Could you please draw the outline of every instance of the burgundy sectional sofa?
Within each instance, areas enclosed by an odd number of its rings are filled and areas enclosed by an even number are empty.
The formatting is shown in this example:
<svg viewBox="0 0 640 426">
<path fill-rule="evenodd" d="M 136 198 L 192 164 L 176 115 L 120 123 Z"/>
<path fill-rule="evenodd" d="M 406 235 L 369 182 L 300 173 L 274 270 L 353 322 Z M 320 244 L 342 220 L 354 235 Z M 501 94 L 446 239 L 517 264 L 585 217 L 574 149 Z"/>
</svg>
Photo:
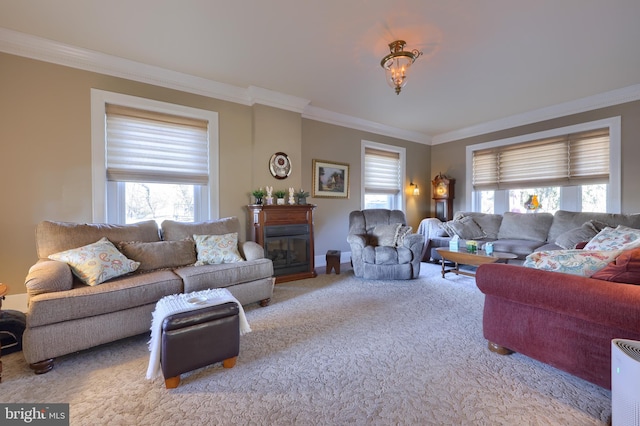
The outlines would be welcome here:
<svg viewBox="0 0 640 426">
<path fill-rule="evenodd" d="M 553 366 L 605 388 L 611 389 L 611 339 L 616 338 L 640 340 L 640 286 L 593 278 L 597 276 L 611 280 L 620 279 L 621 274 L 596 274 L 592 278 L 498 263 L 482 265 L 478 268 L 476 278 L 477 287 L 485 294 L 483 321 L 483 331 L 491 350 L 503 354 L 517 352 Z M 626 267 L 639 267 L 640 253 Z"/>
</svg>

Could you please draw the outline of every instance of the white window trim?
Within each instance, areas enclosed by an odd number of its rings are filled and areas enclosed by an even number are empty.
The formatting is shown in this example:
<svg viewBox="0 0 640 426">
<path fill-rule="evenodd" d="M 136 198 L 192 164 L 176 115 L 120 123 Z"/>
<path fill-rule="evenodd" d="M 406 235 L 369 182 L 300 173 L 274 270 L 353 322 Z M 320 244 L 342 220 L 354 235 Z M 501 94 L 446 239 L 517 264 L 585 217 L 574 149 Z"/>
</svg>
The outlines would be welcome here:
<svg viewBox="0 0 640 426">
<path fill-rule="evenodd" d="M 197 214 L 204 219 L 213 219 L 219 217 L 219 132 L 218 113 L 210 111 L 173 104 L 132 96 L 95 89 L 91 89 L 91 140 L 92 162 L 92 216 L 94 222 L 107 222 L 107 210 L 106 147 L 105 108 L 106 103 L 122 105 L 130 107 L 169 114 L 187 116 L 207 120 L 209 124 L 209 162 L 210 166 L 209 183 L 206 187 L 202 185 L 203 191 L 199 194 L 193 194 L 201 199 L 201 211 Z"/>
<path fill-rule="evenodd" d="M 608 127 L 610 140 L 609 179 L 609 185 L 607 193 L 607 213 L 621 213 L 621 116 L 608 118 L 524 135 L 472 145 L 466 146 L 466 205 L 471 207 L 471 211 L 476 211 L 480 204 L 479 193 L 474 198 L 472 181 L 473 171 L 473 151 L 509 145 L 574 133 Z M 504 199 L 495 199 L 494 212 L 508 211 L 508 196 L 505 195 Z M 561 206 L 561 208 L 570 209 L 570 206 Z"/>
<path fill-rule="evenodd" d="M 406 187 L 406 148 L 393 145 L 384 144 L 365 140 L 361 140 L 361 192 L 360 190 L 361 198 L 361 209 L 363 209 L 365 205 L 365 184 L 364 180 L 365 158 L 365 149 L 369 148 L 388 151 L 398 153 L 400 162 L 401 186 L 398 197 L 399 203 L 399 209 L 406 213 L 406 200 L 404 188 Z"/>
</svg>

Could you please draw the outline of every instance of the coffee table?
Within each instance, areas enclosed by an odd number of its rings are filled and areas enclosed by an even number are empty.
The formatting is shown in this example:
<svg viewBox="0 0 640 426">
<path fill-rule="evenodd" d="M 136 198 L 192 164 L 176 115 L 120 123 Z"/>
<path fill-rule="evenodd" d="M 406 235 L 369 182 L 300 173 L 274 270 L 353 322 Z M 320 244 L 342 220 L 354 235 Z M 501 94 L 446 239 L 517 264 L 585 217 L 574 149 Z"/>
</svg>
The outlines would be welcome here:
<svg viewBox="0 0 640 426">
<path fill-rule="evenodd" d="M 442 277 L 444 278 L 446 273 L 453 272 L 457 275 L 476 276 L 473 272 L 462 271 L 458 268 L 460 264 L 475 266 L 489 263 L 493 263 L 503 260 L 506 264 L 511 259 L 516 259 L 517 255 L 505 252 L 494 252 L 490 255 L 487 255 L 483 250 L 479 250 L 475 253 L 472 253 L 463 248 L 456 251 L 449 250 L 448 248 L 435 248 L 442 258 L 441 262 L 442 266 Z M 449 269 L 445 269 L 445 261 L 453 262 L 455 266 Z"/>
</svg>

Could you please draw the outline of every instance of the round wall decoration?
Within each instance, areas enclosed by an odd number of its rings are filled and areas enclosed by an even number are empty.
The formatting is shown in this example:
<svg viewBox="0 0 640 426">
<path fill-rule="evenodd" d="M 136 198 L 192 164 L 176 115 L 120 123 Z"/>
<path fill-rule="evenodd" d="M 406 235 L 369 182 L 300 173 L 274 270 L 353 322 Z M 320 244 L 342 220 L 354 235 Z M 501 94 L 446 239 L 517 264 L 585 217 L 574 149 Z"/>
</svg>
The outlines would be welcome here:
<svg viewBox="0 0 640 426">
<path fill-rule="evenodd" d="M 291 163 L 289 157 L 285 153 L 281 152 L 277 152 L 271 156 L 269 163 L 269 168 L 270 172 L 275 178 L 280 179 L 285 179 L 290 175 L 291 171 Z"/>
</svg>

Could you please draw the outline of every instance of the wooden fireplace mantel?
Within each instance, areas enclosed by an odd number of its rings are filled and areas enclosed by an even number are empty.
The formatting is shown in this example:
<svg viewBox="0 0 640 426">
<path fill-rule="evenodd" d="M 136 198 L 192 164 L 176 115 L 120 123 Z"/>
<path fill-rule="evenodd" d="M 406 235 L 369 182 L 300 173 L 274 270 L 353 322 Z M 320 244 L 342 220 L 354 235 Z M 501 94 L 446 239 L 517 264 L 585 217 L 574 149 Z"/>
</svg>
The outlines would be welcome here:
<svg viewBox="0 0 640 426">
<path fill-rule="evenodd" d="M 253 204 L 248 206 L 247 240 L 253 241 L 259 244 L 264 248 L 266 257 L 274 260 L 274 274 L 276 278 L 276 284 L 301 279 L 317 277 L 314 266 L 314 247 L 313 212 L 316 206 L 312 204 L 300 205 L 261 205 Z M 285 245 L 288 237 L 296 241 L 297 251 L 302 250 L 298 244 L 302 241 L 307 242 L 303 261 L 296 263 L 291 258 L 290 254 L 286 255 L 287 265 L 280 265 L 279 260 L 275 259 L 270 247 L 276 244 L 280 246 Z M 287 229 L 297 229 L 289 235 Z M 289 253 L 285 246 L 281 251 Z M 300 229 L 305 229 L 301 233 Z M 290 259 L 293 263 L 289 264 Z"/>
</svg>

